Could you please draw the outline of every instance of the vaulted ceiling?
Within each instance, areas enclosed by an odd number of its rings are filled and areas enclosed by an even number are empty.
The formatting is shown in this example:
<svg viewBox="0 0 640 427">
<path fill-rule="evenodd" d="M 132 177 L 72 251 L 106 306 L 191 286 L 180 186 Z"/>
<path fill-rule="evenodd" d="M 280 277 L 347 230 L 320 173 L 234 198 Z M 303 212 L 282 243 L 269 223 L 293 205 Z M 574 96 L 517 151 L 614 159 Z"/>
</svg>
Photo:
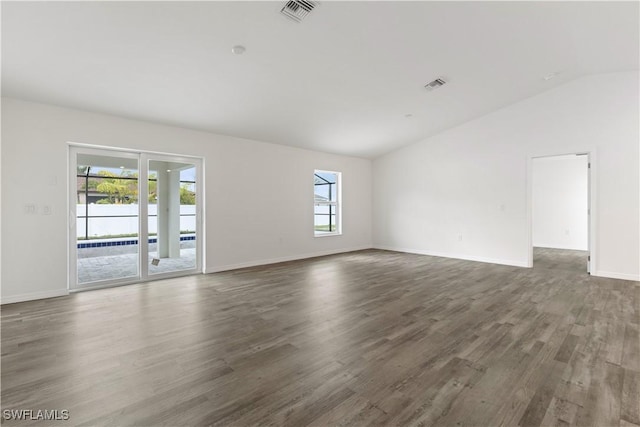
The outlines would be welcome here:
<svg viewBox="0 0 640 427">
<path fill-rule="evenodd" d="M 334 153 L 371 158 L 587 74 L 639 69 L 639 2 L 344 2 L 322 1 L 301 24 L 279 14 L 284 2 L 2 2 L 2 93 L 7 96 Z M 423 85 L 440 76 L 448 83 L 429 93 Z M 234 55 L 230 49 L 237 44 L 247 47 L 243 55 Z"/>
</svg>

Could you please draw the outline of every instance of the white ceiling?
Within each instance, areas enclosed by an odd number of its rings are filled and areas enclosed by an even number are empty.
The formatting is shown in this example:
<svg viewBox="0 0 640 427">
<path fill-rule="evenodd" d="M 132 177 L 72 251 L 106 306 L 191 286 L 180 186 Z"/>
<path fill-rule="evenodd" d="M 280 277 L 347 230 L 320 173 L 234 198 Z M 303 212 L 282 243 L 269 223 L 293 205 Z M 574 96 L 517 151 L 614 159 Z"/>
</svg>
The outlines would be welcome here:
<svg viewBox="0 0 640 427">
<path fill-rule="evenodd" d="M 366 157 L 374 157 L 586 74 L 639 69 L 639 3 L 631 2 L 322 2 L 302 24 L 293 22 L 278 14 L 285 1 L 273 2 L 2 2 L 2 95 L 329 152 Z M 422 86 L 437 77 L 444 77 L 449 83 L 430 93 Z M 239 43 L 248 48 L 243 56 L 233 55 L 229 50 Z M 541 78 L 551 72 L 562 72 L 549 82 Z"/>
</svg>

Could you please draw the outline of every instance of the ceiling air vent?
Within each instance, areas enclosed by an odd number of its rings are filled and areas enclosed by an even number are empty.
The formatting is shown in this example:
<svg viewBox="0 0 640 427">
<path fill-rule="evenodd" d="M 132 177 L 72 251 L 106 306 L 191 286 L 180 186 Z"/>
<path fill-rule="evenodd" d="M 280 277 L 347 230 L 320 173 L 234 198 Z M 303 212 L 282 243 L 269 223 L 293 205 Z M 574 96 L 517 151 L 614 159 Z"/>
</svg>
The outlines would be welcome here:
<svg viewBox="0 0 640 427">
<path fill-rule="evenodd" d="M 287 17 L 297 22 L 301 22 L 317 5 L 317 3 L 313 1 L 305 0 L 289 0 L 281 10 L 281 13 Z"/>
<path fill-rule="evenodd" d="M 447 82 L 441 78 L 438 78 L 425 85 L 425 89 L 428 89 L 426 90 L 431 91 L 438 88 L 442 86 Z"/>
</svg>

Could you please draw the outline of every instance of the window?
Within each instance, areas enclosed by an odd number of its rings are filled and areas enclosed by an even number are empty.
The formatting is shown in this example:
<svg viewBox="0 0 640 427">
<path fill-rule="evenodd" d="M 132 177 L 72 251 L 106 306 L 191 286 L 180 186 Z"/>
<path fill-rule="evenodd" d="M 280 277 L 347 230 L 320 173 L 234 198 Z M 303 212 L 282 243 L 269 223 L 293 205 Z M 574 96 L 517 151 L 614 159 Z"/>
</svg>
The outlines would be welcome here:
<svg viewBox="0 0 640 427">
<path fill-rule="evenodd" d="M 340 201 L 340 173 L 336 172 L 316 170 L 314 173 L 314 228 L 315 236 L 319 236 L 336 235 L 341 234 Z"/>
</svg>

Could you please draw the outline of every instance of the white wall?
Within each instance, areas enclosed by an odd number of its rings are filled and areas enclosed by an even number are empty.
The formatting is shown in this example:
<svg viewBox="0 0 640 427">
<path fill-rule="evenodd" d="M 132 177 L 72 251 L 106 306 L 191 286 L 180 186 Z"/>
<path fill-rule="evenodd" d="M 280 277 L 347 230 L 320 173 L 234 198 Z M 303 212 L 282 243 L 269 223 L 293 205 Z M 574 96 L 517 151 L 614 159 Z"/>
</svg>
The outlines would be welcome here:
<svg viewBox="0 0 640 427">
<path fill-rule="evenodd" d="M 533 160 L 532 181 L 533 210 L 532 225 L 532 236 L 533 246 L 538 247 L 579 250 L 588 250 L 588 156 L 567 155 L 538 158 Z"/>
<path fill-rule="evenodd" d="M 520 102 L 374 160 L 374 246 L 384 248 L 523 266 L 528 264 L 529 238 L 527 196 L 527 165 L 529 157 L 595 150 L 597 154 L 592 166 L 597 195 L 596 256 L 592 274 L 613 277 L 640 280 L 639 145 L 638 71 L 584 77 Z"/>
<path fill-rule="evenodd" d="M 206 270 L 210 272 L 238 267 L 371 247 L 371 160 L 333 155 L 185 129 L 11 99 L 2 99 L 2 302 L 64 294 L 67 289 L 67 142 L 83 143 L 198 156 L 205 159 L 206 251 Z M 315 169 L 341 171 L 343 180 L 343 236 L 315 238 L 313 228 L 313 174 Z M 38 209 L 37 214 L 26 214 L 23 207 L 33 203 Z M 52 205 L 52 215 L 42 215 L 42 205 Z"/>
</svg>

